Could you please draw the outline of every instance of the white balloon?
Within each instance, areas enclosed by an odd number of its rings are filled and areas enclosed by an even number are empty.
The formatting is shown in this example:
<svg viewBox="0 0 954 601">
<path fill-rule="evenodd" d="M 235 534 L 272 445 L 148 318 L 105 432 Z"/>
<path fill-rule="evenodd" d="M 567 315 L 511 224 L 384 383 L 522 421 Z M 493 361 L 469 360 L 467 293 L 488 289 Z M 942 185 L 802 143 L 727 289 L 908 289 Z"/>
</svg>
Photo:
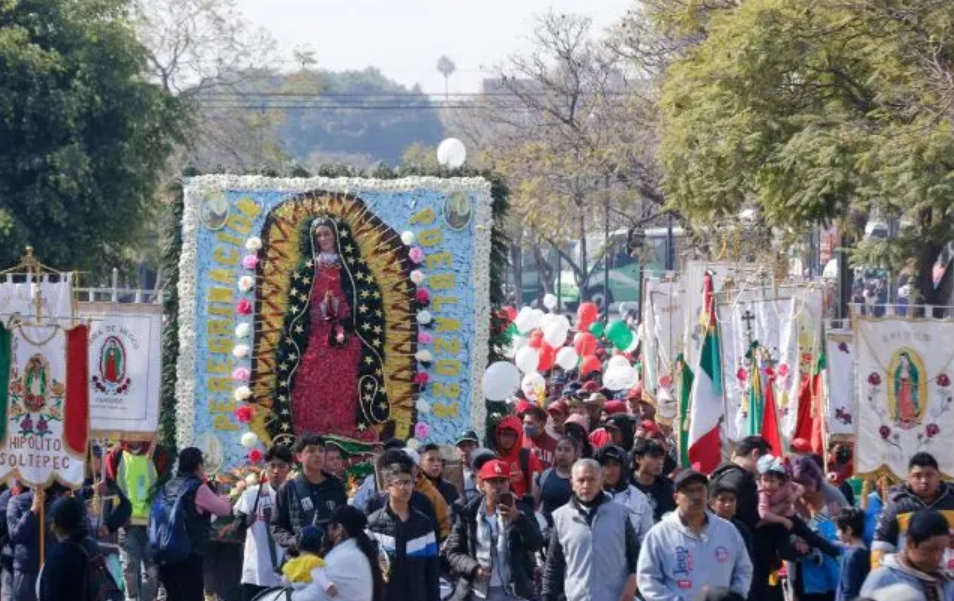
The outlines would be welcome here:
<svg viewBox="0 0 954 601">
<path fill-rule="evenodd" d="M 529 346 L 525 346 L 518 351 L 515 357 L 515 364 L 521 372 L 526 373 L 536 371 L 539 363 L 539 354 L 537 349 Z"/>
<path fill-rule="evenodd" d="M 441 142 L 437 150 L 437 158 L 440 165 L 446 167 L 454 169 L 461 167 L 466 160 L 467 154 L 466 146 L 459 139 L 453 138 L 447 138 Z"/>
<path fill-rule="evenodd" d="M 640 375 L 635 367 L 630 367 L 627 380 L 626 380 L 624 388 L 629 389 L 633 388 L 640 380 Z"/>
<path fill-rule="evenodd" d="M 552 313 L 546 313 L 542 321 L 541 325 L 541 329 L 545 331 L 548 326 L 559 321 L 559 315 Z"/>
<path fill-rule="evenodd" d="M 521 308 L 513 322 L 519 332 L 526 334 L 532 329 L 530 325 L 532 309 L 526 306 Z"/>
<path fill-rule="evenodd" d="M 530 311 L 529 330 L 539 329 L 542 326 L 545 314 L 542 310 L 538 309 L 533 309 Z"/>
<path fill-rule="evenodd" d="M 536 402 L 545 392 L 546 382 L 542 375 L 534 371 L 526 374 L 521 383 L 521 389 L 528 400 Z"/>
<path fill-rule="evenodd" d="M 544 326 L 543 331 L 543 336 L 546 343 L 552 347 L 557 348 L 562 346 L 566 343 L 569 330 L 569 324 L 565 317 L 561 316 L 557 316 L 557 318 Z"/>
<path fill-rule="evenodd" d="M 620 367 L 615 367 L 617 368 L 608 369 L 604 372 L 602 380 L 604 387 L 612 391 L 616 391 L 625 389 L 630 375 L 628 370 L 632 368 Z"/>
<path fill-rule="evenodd" d="M 633 339 L 631 343 L 627 348 L 623 349 L 624 352 L 632 352 L 636 350 L 640 343 L 641 337 L 641 329 L 636 329 L 633 333 Z"/>
<path fill-rule="evenodd" d="M 579 357 L 574 347 L 569 346 L 561 348 L 557 353 L 556 358 L 556 362 L 563 370 L 570 370 L 576 367 L 579 360 Z"/>
<path fill-rule="evenodd" d="M 609 361 L 607 365 L 607 370 L 618 368 L 629 367 L 630 365 L 629 361 L 625 357 L 621 355 L 614 355 Z"/>
<path fill-rule="evenodd" d="M 553 310 L 557 306 L 558 298 L 553 294 L 546 294 L 543 298 L 543 304 L 546 309 Z"/>
<path fill-rule="evenodd" d="M 485 372 L 482 381 L 482 386 L 484 397 L 491 401 L 503 401 L 515 394 L 520 386 L 521 380 L 520 373 L 516 366 L 512 363 L 504 361 L 500 361 L 490 365 Z"/>
</svg>

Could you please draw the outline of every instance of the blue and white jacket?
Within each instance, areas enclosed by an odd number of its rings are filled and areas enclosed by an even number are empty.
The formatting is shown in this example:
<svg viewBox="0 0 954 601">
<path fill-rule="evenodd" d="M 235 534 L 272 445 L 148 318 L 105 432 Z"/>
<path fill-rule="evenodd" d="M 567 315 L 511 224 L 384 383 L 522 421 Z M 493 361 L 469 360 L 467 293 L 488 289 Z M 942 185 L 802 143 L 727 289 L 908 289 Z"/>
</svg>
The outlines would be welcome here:
<svg viewBox="0 0 954 601">
<path fill-rule="evenodd" d="M 732 523 L 708 513 L 708 522 L 703 533 L 697 534 L 684 525 L 677 510 L 668 514 L 650 530 L 643 543 L 638 563 L 637 576 L 638 588 L 645 601 L 692 601 L 704 587 L 718 588 L 725 587 L 745 598 L 748 594 L 753 574 L 753 567 L 742 536 Z"/>
<path fill-rule="evenodd" d="M 394 513 L 389 505 L 369 515 L 367 530 L 370 537 L 388 558 L 390 565 L 386 578 L 384 601 L 440 601 L 439 574 L 440 568 L 438 543 L 431 520 L 419 511 L 411 509 L 408 521 L 404 522 Z"/>
</svg>

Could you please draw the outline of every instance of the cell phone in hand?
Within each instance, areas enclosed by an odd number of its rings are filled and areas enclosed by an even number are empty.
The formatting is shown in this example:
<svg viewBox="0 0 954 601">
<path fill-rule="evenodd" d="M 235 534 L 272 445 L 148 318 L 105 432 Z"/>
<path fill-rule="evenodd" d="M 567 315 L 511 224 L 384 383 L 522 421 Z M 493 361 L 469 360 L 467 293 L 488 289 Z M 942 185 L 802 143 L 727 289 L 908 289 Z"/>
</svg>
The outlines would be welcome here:
<svg viewBox="0 0 954 601">
<path fill-rule="evenodd" d="M 499 501 L 501 505 L 509 507 L 513 507 L 515 503 L 515 498 L 513 493 L 508 491 L 508 492 L 501 493 Z"/>
</svg>

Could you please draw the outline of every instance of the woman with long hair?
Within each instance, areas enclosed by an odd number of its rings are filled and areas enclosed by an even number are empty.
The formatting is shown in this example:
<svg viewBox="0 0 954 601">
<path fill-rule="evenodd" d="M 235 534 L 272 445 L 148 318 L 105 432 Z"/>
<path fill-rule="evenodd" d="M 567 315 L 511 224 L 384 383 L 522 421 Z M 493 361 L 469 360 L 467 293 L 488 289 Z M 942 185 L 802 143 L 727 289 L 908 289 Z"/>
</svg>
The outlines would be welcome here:
<svg viewBox="0 0 954 601">
<path fill-rule="evenodd" d="M 337 508 L 332 514 L 326 532 L 324 560 L 324 570 L 327 581 L 334 585 L 336 593 L 332 598 L 315 580 L 306 588 L 292 594 L 292 601 L 381 601 L 383 597 L 383 578 L 376 548 L 366 533 L 367 519 L 358 509 L 345 505 Z"/>
</svg>

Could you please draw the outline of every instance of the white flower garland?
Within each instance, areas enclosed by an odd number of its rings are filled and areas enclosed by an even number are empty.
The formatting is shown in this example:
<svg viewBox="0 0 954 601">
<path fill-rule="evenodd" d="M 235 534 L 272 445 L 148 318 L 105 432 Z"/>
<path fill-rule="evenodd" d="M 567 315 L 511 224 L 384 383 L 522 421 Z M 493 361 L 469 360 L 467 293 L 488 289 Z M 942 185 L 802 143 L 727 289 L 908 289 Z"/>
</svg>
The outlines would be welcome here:
<svg viewBox="0 0 954 601">
<path fill-rule="evenodd" d="M 487 365 L 491 309 L 489 296 L 491 235 L 493 225 L 491 184 L 482 178 L 460 178 L 412 177 L 390 180 L 359 178 L 273 178 L 261 176 L 210 175 L 186 179 L 184 183 L 184 208 L 182 224 L 182 249 L 179 264 L 179 353 L 176 370 L 177 444 L 181 449 L 192 444 L 195 427 L 196 325 L 197 247 L 201 201 L 212 193 L 220 193 L 228 189 L 255 191 L 266 190 L 294 193 L 317 189 L 361 195 L 365 192 L 406 192 L 414 190 L 432 191 L 448 196 L 456 192 L 476 194 L 474 253 L 471 277 L 474 287 L 474 322 L 473 357 L 471 368 L 471 423 L 480 435 L 484 434 L 486 411 L 482 390 L 482 378 Z"/>
</svg>

